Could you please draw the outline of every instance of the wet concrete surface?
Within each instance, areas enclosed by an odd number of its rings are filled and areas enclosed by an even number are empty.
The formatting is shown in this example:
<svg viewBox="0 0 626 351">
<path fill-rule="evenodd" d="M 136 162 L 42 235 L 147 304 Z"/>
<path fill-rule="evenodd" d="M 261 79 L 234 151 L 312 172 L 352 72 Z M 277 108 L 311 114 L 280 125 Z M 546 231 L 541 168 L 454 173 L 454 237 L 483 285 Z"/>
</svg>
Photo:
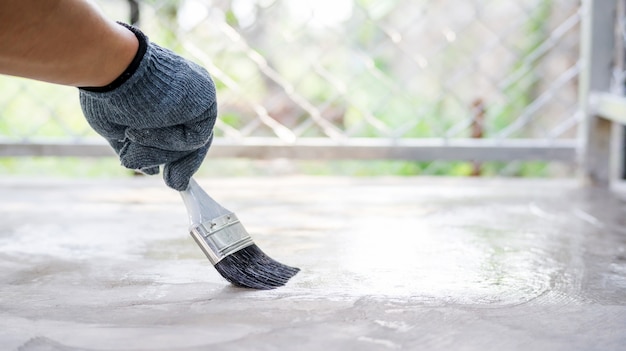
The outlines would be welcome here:
<svg viewBox="0 0 626 351">
<path fill-rule="evenodd" d="M 0 179 L 0 350 L 426 350 L 626 350 L 626 203 L 618 196 L 601 189 L 583 188 L 576 181 L 425 178 L 293 178 L 199 179 L 200 184 L 219 202 L 236 212 L 259 246 L 274 258 L 303 269 L 287 286 L 267 292 L 233 288 L 215 272 L 187 232 L 187 216 L 178 194 L 164 187 L 157 177 L 102 182 Z"/>
</svg>

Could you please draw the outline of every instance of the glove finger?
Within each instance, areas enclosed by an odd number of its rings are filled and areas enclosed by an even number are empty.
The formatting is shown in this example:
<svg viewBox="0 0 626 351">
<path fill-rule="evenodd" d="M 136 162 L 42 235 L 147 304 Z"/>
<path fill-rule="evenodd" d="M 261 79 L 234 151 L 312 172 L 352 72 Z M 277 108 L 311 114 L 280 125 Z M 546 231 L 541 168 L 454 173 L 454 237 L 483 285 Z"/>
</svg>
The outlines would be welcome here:
<svg viewBox="0 0 626 351">
<path fill-rule="evenodd" d="M 125 131 L 127 128 L 127 126 L 110 122 L 104 118 L 94 118 L 88 115 L 85 115 L 88 123 L 98 134 L 102 136 L 108 140 L 125 140 Z"/>
<path fill-rule="evenodd" d="M 116 139 L 107 139 L 107 141 L 114 150 L 117 155 L 120 155 L 122 150 L 126 144 L 125 142 L 119 141 Z"/>
<path fill-rule="evenodd" d="M 120 159 L 123 166 L 130 169 L 141 169 L 152 168 L 178 160 L 186 156 L 191 152 L 187 151 L 178 151 L 166 150 L 153 147 L 145 146 L 135 143 L 127 142 L 119 155 Z"/>
<path fill-rule="evenodd" d="M 190 179 L 193 175 L 200 167 L 208 151 L 211 141 L 208 141 L 206 145 L 192 153 L 176 161 L 168 163 L 164 167 L 163 175 L 166 185 L 176 190 L 181 191 L 185 190 L 188 186 Z"/>
<path fill-rule="evenodd" d="M 163 128 L 141 129 L 127 128 L 125 135 L 131 141 L 142 145 L 175 151 L 191 151 L 200 148 L 207 143 L 211 136 L 215 120 L 204 117 L 197 119 L 188 123 Z"/>
<path fill-rule="evenodd" d="M 114 150 L 117 155 L 120 155 L 122 151 L 126 144 L 125 139 L 125 133 L 126 127 L 121 125 L 109 122 L 103 119 L 95 120 L 87 117 L 88 124 L 100 135 L 105 138 L 110 145 Z"/>
</svg>

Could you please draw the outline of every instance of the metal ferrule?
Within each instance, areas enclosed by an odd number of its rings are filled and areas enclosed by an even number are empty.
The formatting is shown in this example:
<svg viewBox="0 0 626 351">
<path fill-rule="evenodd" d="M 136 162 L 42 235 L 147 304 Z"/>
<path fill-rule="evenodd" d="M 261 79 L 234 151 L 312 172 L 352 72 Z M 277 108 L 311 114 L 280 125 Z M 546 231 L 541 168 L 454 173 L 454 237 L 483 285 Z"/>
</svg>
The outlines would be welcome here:
<svg viewBox="0 0 626 351">
<path fill-rule="evenodd" d="M 227 256 L 236 252 L 246 247 L 254 244 L 252 239 L 235 214 L 230 214 L 224 215 L 191 227 L 190 233 L 213 265 L 217 263 Z"/>
</svg>

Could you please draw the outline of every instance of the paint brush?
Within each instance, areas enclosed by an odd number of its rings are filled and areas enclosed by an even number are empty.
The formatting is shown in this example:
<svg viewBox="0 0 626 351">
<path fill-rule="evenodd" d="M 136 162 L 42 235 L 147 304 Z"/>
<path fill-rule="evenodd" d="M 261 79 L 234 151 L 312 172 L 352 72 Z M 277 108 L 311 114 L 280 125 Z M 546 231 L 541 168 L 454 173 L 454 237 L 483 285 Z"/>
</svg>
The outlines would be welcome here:
<svg viewBox="0 0 626 351">
<path fill-rule="evenodd" d="M 198 184 L 195 180 L 191 179 L 187 189 L 180 192 L 188 213 L 190 221 L 190 234 L 220 274 L 231 283 L 237 286 L 256 289 L 272 289 L 285 285 L 300 269 L 288 266 L 274 260 L 265 254 L 254 242 L 235 214 L 223 207 L 210 197 Z"/>
</svg>

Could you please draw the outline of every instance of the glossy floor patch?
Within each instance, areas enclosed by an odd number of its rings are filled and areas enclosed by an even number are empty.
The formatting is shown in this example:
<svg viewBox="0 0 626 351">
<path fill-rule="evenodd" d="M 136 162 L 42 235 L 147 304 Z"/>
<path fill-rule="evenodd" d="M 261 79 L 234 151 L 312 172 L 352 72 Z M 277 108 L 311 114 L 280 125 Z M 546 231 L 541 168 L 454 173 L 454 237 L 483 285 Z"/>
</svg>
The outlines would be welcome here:
<svg viewBox="0 0 626 351">
<path fill-rule="evenodd" d="M 383 350 L 390 349 L 491 350 L 623 350 L 626 344 L 626 205 L 617 195 L 565 181 L 422 178 L 307 178 L 199 179 L 203 187 L 220 203 L 235 212 L 261 248 L 275 259 L 303 270 L 284 287 L 267 292 L 233 288 L 215 272 L 187 232 L 186 211 L 177 193 L 164 187 L 156 177 L 119 181 L 47 181 L 3 179 L 0 183 L 0 335 L 1 349 L 38 350 Z"/>
</svg>

